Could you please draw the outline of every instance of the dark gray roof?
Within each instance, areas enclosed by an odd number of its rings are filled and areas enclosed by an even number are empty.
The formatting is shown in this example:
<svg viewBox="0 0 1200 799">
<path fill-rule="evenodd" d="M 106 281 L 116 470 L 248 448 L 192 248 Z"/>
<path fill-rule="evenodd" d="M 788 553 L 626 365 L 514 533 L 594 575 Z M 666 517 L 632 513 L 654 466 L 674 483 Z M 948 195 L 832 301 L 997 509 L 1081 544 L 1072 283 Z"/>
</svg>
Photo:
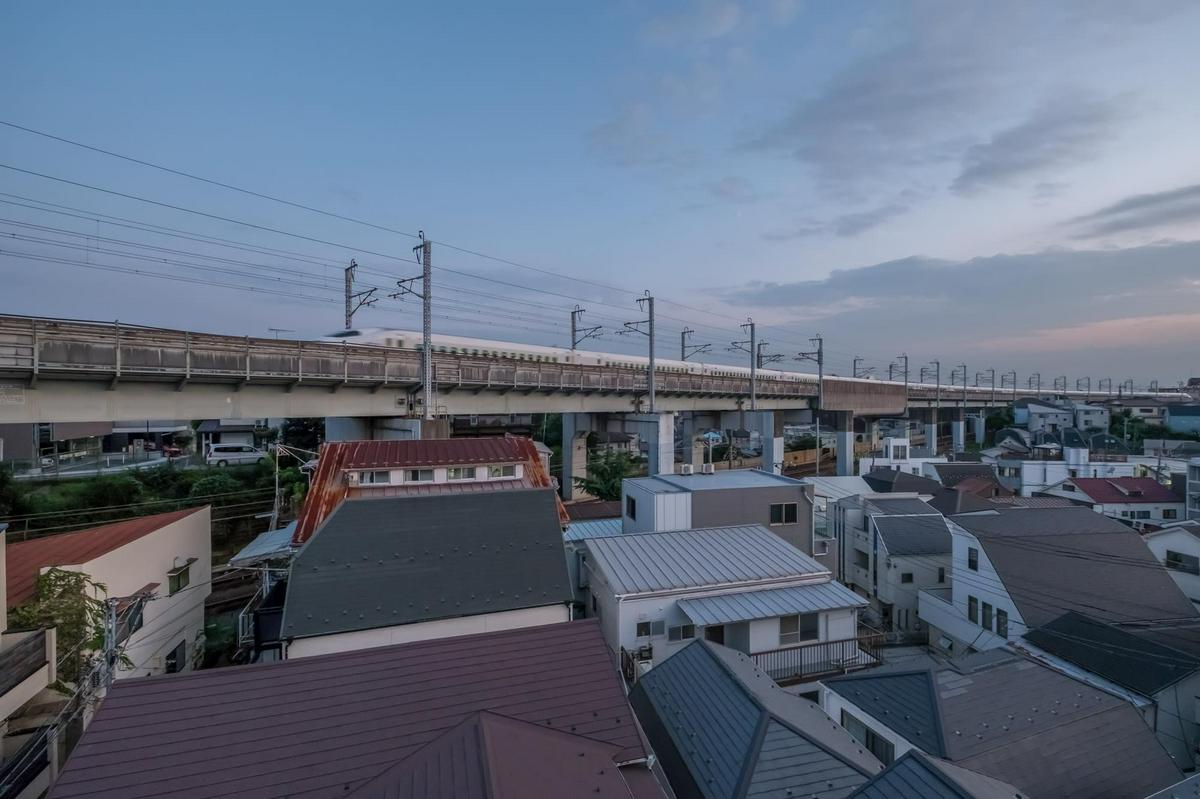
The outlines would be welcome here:
<svg viewBox="0 0 1200 799">
<path fill-rule="evenodd" d="M 926 515 L 937 513 L 928 504 L 919 499 L 910 497 L 906 498 L 889 498 L 873 497 L 866 500 L 868 512 L 883 514 L 891 516 L 906 515 Z"/>
<path fill-rule="evenodd" d="M 1140 619 L 1196 619 L 1196 610 L 1136 532 L 1117 521 L 1082 507 L 1064 508 L 1011 508 L 988 513 L 954 515 L 951 520 L 977 537 L 1026 624 L 1032 628 L 1046 624 L 1068 611 L 1077 611 L 1103 621 L 1131 622 Z"/>
<path fill-rule="evenodd" d="M 1009 784 L 961 767 L 942 759 L 931 757 L 917 749 L 912 749 L 877 776 L 857 790 L 849 799 L 1028 799 Z"/>
<path fill-rule="evenodd" d="M 928 502 L 930 506 L 945 515 L 949 515 L 995 509 L 995 505 L 989 500 L 969 492 L 943 488 L 935 494 Z"/>
<path fill-rule="evenodd" d="M 914 678 L 906 683 L 895 681 L 896 673 L 869 673 L 828 681 L 825 685 L 856 704 L 870 701 L 880 713 L 865 723 L 904 727 L 913 723 L 900 714 L 881 711 L 904 708 L 911 717 L 918 712 L 936 715 L 943 733 L 944 757 L 955 764 L 1011 784 L 1030 796 L 1072 799 L 1145 796 L 1180 779 L 1179 770 L 1135 708 L 1122 699 L 1085 684 L 1033 660 L 1002 650 L 993 650 L 930 668 L 934 691 Z M 891 692 L 906 694 L 900 698 L 884 697 Z"/>
<path fill-rule="evenodd" d="M 815 704 L 782 691 L 744 655 L 707 642 L 694 641 L 638 680 L 630 700 L 671 784 L 678 796 L 727 797 L 818 797 L 822 799 L 841 799 L 882 769 L 882 765 Z"/>
<path fill-rule="evenodd" d="M 867 672 L 823 681 L 827 688 L 834 691 L 867 713 L 885 723 L 898 734 L 925 751 L 940 756 L 946 756 L 946 744 L 937 708 L 932 671 L 926 668 L 913 671 Z"/>
<path fill-rule="evenodd" d="M 1037 629 L 1029 631 L 1024 637 L 1037 647 L 1106 679 L 1147 696 L 1151 696 L 1200 670 L 1200 618 L 1188 626 L 1160 624 L 1150 631 L 1136 625 L 1124 627 L 1100 622 L 1078 613 L 1070 612 Z"/>
<path fill-rule="evenodd" d="M 994 468 L 991 464 L 960 462 L 949 462 L 945 463 L 931 463 L 930 467 L 934 469 L 939 476 L 941 484 L 948 488 L 953 488 L 956 484 L 969 477 L 985 477 L 995 479 L 996 475 Z"/>
<path fill-rule="evenodd" d="M 554 490 L 540 489 L 468 494 L 413 496 L 345 501 L 297 555 L 290 572 L 282 629 L 283 637 L 304 637 L 563 603 L 572 598 Z"/>
<path fill-rule="evenodd" d="M 952 537 L 944 518 L 937 514 L 918 516 L 878 516 L 872 517 L 889 554 L 893 556 L 905 556 L 947 554 L 952 551 Z"/>
<path fill-rule="evenodd" d="M 905 492 L 932 493 L 941 487 L 940 483 L 932 479 L 895 469 L 878 468 L 873 470 L 862 476 L 864 481 L 874 490 L 878 492 Z"/>
</svg>

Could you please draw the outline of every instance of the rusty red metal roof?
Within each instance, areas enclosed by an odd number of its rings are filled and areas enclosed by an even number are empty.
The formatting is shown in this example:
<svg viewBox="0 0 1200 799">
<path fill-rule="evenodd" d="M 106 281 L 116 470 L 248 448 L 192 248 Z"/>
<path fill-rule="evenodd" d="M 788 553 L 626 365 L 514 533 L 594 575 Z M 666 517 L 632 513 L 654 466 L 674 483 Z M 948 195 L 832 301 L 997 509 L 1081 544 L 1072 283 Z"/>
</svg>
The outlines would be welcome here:
<svg viewBox="0 0 1200 799">
<path fill-rule="evenodd" d="M 648 753 L 597 621 L 585 620 L 382 647 L 300 659 L 117 681 L 50 792 L 55 799 L 77 797 L 134 799 L 165 796 L 343 797 L 410 757 L 473 715 L 485 711 L 561 733 L 569 733 L 617 748 L 614 763 L 640 762 Z M 513 766 L 553 766 L 554 749 L 531 742 L 532 758 Z"/>
<path fill-rule="evenodd" d="M 532 440 L 527 438 L 507 437 L 396 441 L 352 441 L 323 443 L 320 449 L 317 468 L 312 477 L 292 540 L 294 546 L 302 546 L 344 500 L 372 496 L 398 496 L 404 493 L 424 494 L 553 487 L 553 483 Z M 482 489 L 483 483 L 450 483 L 419 487 L 363 488 L 349 486 L 343 475 L 346 470 L 367 470 L 381 468 L 427 468 L 439 466 L 501 464 L 522 462 L 525 466 L 523 479 L 501 482 Z M 567 512 L 559 501 L 560 520 L 565 524 L 568 520 Z"/>
<path fill-rule="evenodd" d="M 1078 489 L 1097 503 L 1106 504 L 1147 503 L 1183 503 L 1184 499 L 1152 478 L 1122 477 L 1114 478 L 1073 478 L 1069 481 L 1076 485 Z"/>
<path fill-rule="evenodd" d="M 99 557 L 192 514 L 208 510 L 208 505 L 138 518 L 73 532 L 14 542 L 7 544 L 7 582 L 6 593 L 9 607 L 17 605 L 34 598 L 38 576 L 43 568 L 58 566 L 79 565 Z"/>
</svg>

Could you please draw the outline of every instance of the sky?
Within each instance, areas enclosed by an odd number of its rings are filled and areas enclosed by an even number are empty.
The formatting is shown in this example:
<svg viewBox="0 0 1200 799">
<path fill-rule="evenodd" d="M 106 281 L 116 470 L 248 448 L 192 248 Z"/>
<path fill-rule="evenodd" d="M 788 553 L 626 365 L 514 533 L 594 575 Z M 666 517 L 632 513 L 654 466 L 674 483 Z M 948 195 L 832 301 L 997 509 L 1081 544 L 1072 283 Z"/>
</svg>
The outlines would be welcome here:
<svg viewBox="0 0 1200 799">
<path fill-rule="evenodd" d="M 356 291 L 376 290 L 355 326 L 419 328 L 419 301 L 392 297 L 398 280 L 419 273 L 412 252 L 419 229 L 433 241 L 435 332 L 567 346 L 571 308 L 586 308 L 579 324 L 603 328 L 584 348 L 644 353 L 646 336 L 614 332 L 645 316 L 635 299 L 654 295 L 658 354 L 678 358 L 681 330 L 711 349 L 697 358 L 734 362 L 747 356 L 728 349 L 750 317 L 780 368 L 812 370 L 794 357 L 823 335 L 829 373 L 850 374 L 855 356 L 881 376 L 905 352 L 913 373 L 931 361 L 1019 375 L 1172 384 L 1200 373 L 1200 53 L 1200 5 L 1190 2 L 800 2 L 796 0 L 664 0 L 660 2 L 356 3 L 54 4 L 9 0 L 0 11 L 0 311 L 256 335 L 317 337 L 342 327 L 343 269 L 357 262 Z M 207 183 L 78 145 L 212 180 Z"/>
</svg>

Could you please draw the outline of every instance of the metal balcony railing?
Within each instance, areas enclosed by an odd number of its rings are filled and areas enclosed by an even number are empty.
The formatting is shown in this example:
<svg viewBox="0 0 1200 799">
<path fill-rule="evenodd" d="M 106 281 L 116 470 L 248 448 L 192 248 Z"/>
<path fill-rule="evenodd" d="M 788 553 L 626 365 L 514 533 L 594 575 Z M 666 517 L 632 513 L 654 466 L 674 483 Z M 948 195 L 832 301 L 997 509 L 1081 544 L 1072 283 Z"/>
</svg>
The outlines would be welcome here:
<svg viewBox="0 0 1200 799">
<path fill-rule="evenodd" d="M 755 664 L 774 680 L 781 684 L 803 682 L 835 674 L 842 674 L 875 666 L 882 663 L 881 651 L 885 639 L 884 632 L 860 626 L 860 634 L 854 638 L 820 642 L 750 654 Z"/>
</svg>

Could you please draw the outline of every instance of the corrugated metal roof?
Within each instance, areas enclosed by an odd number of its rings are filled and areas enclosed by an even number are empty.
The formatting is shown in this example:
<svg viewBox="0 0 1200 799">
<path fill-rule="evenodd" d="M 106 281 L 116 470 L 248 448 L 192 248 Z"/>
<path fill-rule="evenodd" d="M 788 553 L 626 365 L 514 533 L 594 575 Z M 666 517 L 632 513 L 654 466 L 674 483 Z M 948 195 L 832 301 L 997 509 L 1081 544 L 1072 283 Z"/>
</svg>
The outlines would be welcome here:
<svg viewBox="0 0 1200 799">
<path fill-rule="evenodd" d="M 532 440 L 527 438 L 508 436 L 492 438 L 469 438 L 401 441 L 358 441 L 328 442 L 321 445 L 315 472 L 298 519 L 293 541 L 297 548 L 308 541 L 328 516 L 345 500 L 372 491 L 394 496 L 416 493 L 463 493 L 475 491 L 517 489 L 530 486 L 551 487 L 553 483 Z M 491 464 L 521 463 L 525 466 L 523 480 L 500 481 L 496 484 L 467 482 L 449 483 L 426 487 L 403 487 L 362 489 L 350 487 L 343 474 L 346 470 Z M 564 523 L 569 519 L 566 510 L 558 499 L 560 520 Z"/>
<path fill-rule="evenodd" d="M 25 541 L 9 541 L 6 552 L 7 600 L 11 608 L 35 597 L 37 578 L 42 568 L 72 565 L 80 565 L 99 557 L 193 514 L 210 512 L 208 506 L 204 506 L 148 516 L 73 532 L 46 536 Z"/>
<path fill-rule="evenodd" d="M 829 572 L 823 566 L 762 526 L 749 525 L 589 539 L 587 543 L 594 563 L 606 576 L 616 594 L 631 594 L 683 588 L 745 583 Z"/>
<path fill-rule="evenodd" d="M 666 774 L 678 796 L 727 797 L 820 797 L 824 799 L 841 799 L 883 767 L 814 703 L 782 691 L 745 656 L 707 642 L 694 641 L 644 676 L 636 684 L 630 699 Z"/>
<path fill-rule="evenodd" d="M 916 671 L 893 671 L 885 673 L 865 673 L 826 680 L 823 684 L 828 688 L 890 727 L 897 733 L 926 752 L 941 756 L 946 755 L 946 743 L 940 718 L 937 713 L 933 680 L 930 670 L 924 669 Z"/>
<path fill-rule="evenodd" d="M 1029 799 L 1012 785 L 961 767 L 942 759 L 931 757 L 917 749 L 911 749 L 880 774 L 854 792 L 848 799 Z"/>
<path fill-rule="evenodd" d="M 669 493 L 679 491 L 689 491 L 732 489 L 791 486 L 802 486 L 803 481 L 757 469 L 736 469 L 734 470 L 717 470 L 712 474 L 694 474 L 690 475 L 670 474 L 658 475 L 642 478 L 630 478 L 630 481 L 656 493 Z"/>
<path fill-rule="evenodd" d="M 152 678 L 117 680 L 50 793 L 54 798 L 146 799 L 165 796 L 251 796 L 275 799 L 302 796 L 319 799 L 342 797 L 416 752 L 474 713 L 487 711 L 619 747 L 621 763 L 648 755 L 597 622 L 587 620 L 404 644 L 266 664 L 227 667 Z"/>
<path fill-rule="evenodd" d="M 253 565 L 266 560 L 285 557 L 292 552 L 292 538 L 296 525 L 294 521 L 284 527 L 262 533 L 230 559 L 230 565 L 239 567 Z"/>
<path fill-rule="evenodd" d="M 354 501 L 343 504 L 299 553 L 291 566 L 281 633 L 286 637 L 304 637 L 563 603 L 572 597 L 561 533 L 552 489 Z"/>
<path fill-rule="evenodd" d="M 599 519 L 579 521 L 571 521 L 564 533 L 564 540 L 569 541 L 580 541 L 597 537 L 604 537 L 623 534 L 623 522 L 621 518 Z"/>
<path fill-rule="evenodd" d="M 866 600 L 841 584 L 833 580 L 825 583 L 752 591 L 739 592 L 680 600 L 677 606 L 695 623 L 701 625 L 720 624 L 786 615 L 810 613 L 841 608 L 863 607 L 868 604 Z"/>
<path fill-rule="evenodd" d="M 813 476 L 801 478 L 801 482 L 814 486 L 815 494 L 832 499 L 841 499 L 845 497 L 872 493 L 876 491 L 861 477 L 855 476 Z"/>
<path fill-rule="evenodd" d="M 1183 503 L 1183 498 L 1153 478 L 1117 477 L 1115 478 L 1073 478 L 1068 480 L 1095 503 L 1109 504 L 1166 503 Z"/>
</svg>

